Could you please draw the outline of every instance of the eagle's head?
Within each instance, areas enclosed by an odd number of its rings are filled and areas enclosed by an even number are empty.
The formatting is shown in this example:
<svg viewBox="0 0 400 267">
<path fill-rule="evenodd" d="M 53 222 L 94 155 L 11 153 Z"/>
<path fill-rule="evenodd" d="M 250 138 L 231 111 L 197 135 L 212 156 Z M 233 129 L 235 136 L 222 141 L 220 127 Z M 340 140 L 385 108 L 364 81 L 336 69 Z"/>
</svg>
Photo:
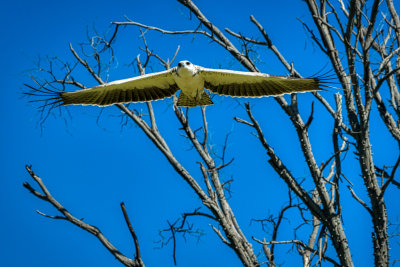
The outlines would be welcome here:
<svg viewBox="0 0 400 267">
<path fill-rule="evenodd" d="M 177 66 L 177 71 L 180 77 L 181 76 L 193 76 L 197 71 L 194 65 L 190 62 L 186 60 L 182 61 L 180 61 Z"/>
</svg>

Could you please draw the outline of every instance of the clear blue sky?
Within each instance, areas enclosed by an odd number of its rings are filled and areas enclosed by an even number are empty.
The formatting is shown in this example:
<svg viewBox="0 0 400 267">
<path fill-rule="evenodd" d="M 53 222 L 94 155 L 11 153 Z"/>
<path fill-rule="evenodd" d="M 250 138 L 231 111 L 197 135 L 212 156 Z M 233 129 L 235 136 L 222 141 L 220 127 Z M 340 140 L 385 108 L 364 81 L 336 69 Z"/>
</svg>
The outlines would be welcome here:
<svg viewBox="0 0 400 267">
<path fill-rule="evenodd" d="M 198 25 L 197 20 L 189 21 L 189 12 L 177 2 L 157 0 L 146 6 L 146 1 L 38 1 L 16 0 L 3 3 L 0 13 L 1 57 L 0 140 L 0 211 L 2 218 L 0 225 L 0 266 L 122 266 L 101 245 L 94 237 L 67 222 L 48 219 L 36 214 L 35 209 L 51 215 L 58 214 L 52 207 L 28 193 L 21 185 L 25 180 L 35 185 L 24 169 L 24 164 L 30 164 L 56 198 L 77 217 L 100 228 L 115 246 L 129 257 L 135 252 L 119 207 L 121 201 L 125 202 L 140 242 L 143 260 L 147 266 L 172 266 L 171 245 L 157 250 L 158 230 L 167 228 L 167 220 L 174 221 L 184 212 L 189 212 L 202 205 L 200 201 L 140 130 L 131 124 L 121 130 L 120 110 L 109 106 L 97 122 L 100 109 L 95 107 L 73 107 L 69 109 L 71 116 L 50 116 L 41 129 L 39 114 L 21 93 L 31 74 L 36 74 L 34 63 L 39 56 L 57 56 L 66 61 L 73 61 L 68 49 L 69 41 L 77 48 L 80 42 L 86 41 L 86 30 L 95 28 L 104 33 L 113 21 L 122 21 L 125 15 L 138 22 L 173 30 L 193 29 Z M 233 177 L 231 205 L 248 239 L 268 237 L 251 219 L 259 219 L 278 212 L 286 202 L 287 188 L 268 165 L 266 155 L 248 128 L 233 121 L 234 116 L 246 118 L 245 112 L 234 99 L 217 97 L 208 111 L 211 141 L 219 152 L 226 134 L 231 132 L 226 158 L 235 157 L 234 163 L 223 171 L 222 176 L 225 181 Z M 249 15 L 254 15 L 264 26 L 277 46 L 305 77 L 317 72 L 328 62 L 307 37 L 296 17 L 311 21 L 303 1 L 261 1 L 249 0 L 241 3 L 234 1 L 197 1 L 197 5 L 216 26 L 256 37 L 261 37 L 249 20 Z M 310 178 L 289 120 L 272 98 L 252 100 L 255 115 L 263 126 L 266 137 L 277 153 L 299 179 Z M 177 61 L 185 59 L 206 67 L 242 69 L 227 52 L 200 36 L 193 37 L 171 36 L 148 33 L 148 45 L 163 57 L 172 57 L 177 46 L 182 45 Z M 186 243 L 181 237 L 177 246 L 178 266 L 241 266 L 240 262 L 234 253 L 218 240 L 205 219 L 198 218 L 191 221 L 207 234 L 199 241 L 189 237 Z M 372 229 L 367 213 L 350 197 L 346 187 L 342 186 L 344 201 L 344 223 L 356 266 L 368 266 L 373 260 L 370 233 Z M 200 178 L 195 155 L 181 134 L 169 100 L 154 103 L 160 129 L 176 156 L 195 177 Z M 129 65 L 140 51 L 139 29 L 131 27 L 121 31 L 116 43 L 116 63 L 110 73 L 110 81 L 137 75 Z M 331 137 L 332 120 L 316 101 L 315 119 L 310 129 L 314 152 L 319 163 L 328 159 L 332 152 Z M 394 164 L 398 152 L 379 119 L 373 113 L 372 138 L 374 153 L 378 166 Z M 366 198 L 359 172 L 353 153 L 349 151 L 344 171 L 355 185 L 359 196 Z M 261 71 L 273 74 L 287 74 L 267 49 L 259 48 Z M 387 192 L 387 203 L 390 221 L 398 221 L 400 213 L 394 189 Z M 292 238 L 292 228 L 296 225 L 295 221 L 286 221 L 278 238 L 282 240 Z M 301 112 L 305 118 L 310 111 L 311 94 L 301 94 Z M 294 263 L 284 256 L 290 247 L 280 248 L 278 262 L 292 267 Z M 95 81 L 83 73 L 77 73 L 86 86 L 96 85 Z M 198 107 L 192 111 L 194 128 L 200 125 L 196 118 L 200 115 Z M 391 245 L 393 256 L 400 255 L 399 245 L 394 241 Z M 334 92 L 325 92 L 324 96 L 332 103 Z M 163 69 L 153 60 L 153 72 Z M 262 248 L 253 243 L 256 253 Z M 138 109 L 145 108 L 139 103 Z M 331 247 L 330 255 L 335 255 Z"/>
</svg>

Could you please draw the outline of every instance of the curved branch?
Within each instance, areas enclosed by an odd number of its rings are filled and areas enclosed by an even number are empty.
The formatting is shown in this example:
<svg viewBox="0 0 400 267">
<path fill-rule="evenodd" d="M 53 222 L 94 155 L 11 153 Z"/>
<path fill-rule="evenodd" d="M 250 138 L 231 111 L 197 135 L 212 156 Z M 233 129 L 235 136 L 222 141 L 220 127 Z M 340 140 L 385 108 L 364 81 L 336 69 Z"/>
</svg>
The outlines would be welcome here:
<svg viewBox="0 0 400 267">
<path fill-rule="evenodd" d="M 35 174 L 30 166 L 26 165 L 26 169 L 30 175 L 39 186 L 42 190 L 43 194 L 35 190 L 29 183 L 25 182 L 24 187 L 28 189 L 31 193 L 43 200 L 49 203 L 57 209 L 65 217 L 61 217 L 64 219 L 95 236 L 112 255 L 119 261 L 126 266 L 131 267 L 144 267 L 144 264 L 140 258 L 133 260 L 127 257 L 120 252 L 117 248 L 113 246 L 110 242 L 102 233 L 99 228 L 92 225 L 86 223 L 80 220 L 75 217 L 61 204 L 52 196 L 40 177 Z M 42 213 L 38 213 L 44 216 L 52 218 L 60 218 L 57 216 L 49 216 Z"/>
<path fill-rule="evenodd" d="M 195 30 L 191 30 L 173 31 L 167 30 L 160 28 L 148 25 L 133 21 L 126 17 L 125 18 L 129 21 L 123 22 L 112 22 L 112 24 L 114 24 L 118 26 L 121 25 L 130 25 L 137 26 L 144 29 L 157 31 L 163 34 L 175 35 L 190 34 L 200 34 L 205 36 L 211 39 L 216 42 L 220 45 L 224 45 L 225 44 L 211 34 L 205 31 Z"/>
</svg>

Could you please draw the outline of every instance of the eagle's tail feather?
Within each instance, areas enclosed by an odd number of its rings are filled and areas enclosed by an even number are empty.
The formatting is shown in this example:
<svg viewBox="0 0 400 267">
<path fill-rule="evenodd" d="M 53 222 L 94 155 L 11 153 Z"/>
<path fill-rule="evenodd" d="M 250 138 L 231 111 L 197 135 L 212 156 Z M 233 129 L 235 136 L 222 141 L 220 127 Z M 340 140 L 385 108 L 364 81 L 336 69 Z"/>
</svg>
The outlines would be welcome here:
<svg viewBox="0 0 400 267">
<path fill-rule="evenodd" d="M 196 99 L 188 96 L 183 93 L 183 91 L 181 91 L 177 102 L 177 106 L 189 107 L 202 106 L 212 105 L 213 103 L 211 99 L 208 94 L 204 91 L 203 92 L 200 99 Z"/>
</svg>

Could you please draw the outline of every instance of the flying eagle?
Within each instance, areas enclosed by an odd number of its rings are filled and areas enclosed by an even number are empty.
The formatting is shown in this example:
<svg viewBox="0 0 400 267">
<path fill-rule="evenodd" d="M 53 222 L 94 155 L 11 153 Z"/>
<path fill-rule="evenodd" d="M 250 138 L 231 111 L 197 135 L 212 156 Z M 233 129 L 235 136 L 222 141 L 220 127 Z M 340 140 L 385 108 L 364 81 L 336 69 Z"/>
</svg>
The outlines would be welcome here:
<svg viewBox="0 0 400 267">
<path fill-rule="evenodd" d="M 251 97 L 274 96 L 291 93 L 321 90 L 320 85 L 320 80 L 316 78 L 308 78 L 306 79 L 271 75 L 253 72 L 245 72 L 229 70 L 204 68 L 200 66 L 194 65 L 188 61 L 180 61 L 177 66 L 169 70 L 159 72 L 111 82 L 89 88 L 71 92 L 57 92 L 49 99 L 54 102 L 50 104 L 69 105 L 90 105 L 105 106 L 118 103 L 139 102 L 146 102 L 161 99 L 172 96 L 181 88 L 181 91 L 178 99 L 177 106 L 192 107 L 209 105 L 214 104 L 204 89 L 205 88 L 216 94 L 237 97 Z"/>
</svg>

